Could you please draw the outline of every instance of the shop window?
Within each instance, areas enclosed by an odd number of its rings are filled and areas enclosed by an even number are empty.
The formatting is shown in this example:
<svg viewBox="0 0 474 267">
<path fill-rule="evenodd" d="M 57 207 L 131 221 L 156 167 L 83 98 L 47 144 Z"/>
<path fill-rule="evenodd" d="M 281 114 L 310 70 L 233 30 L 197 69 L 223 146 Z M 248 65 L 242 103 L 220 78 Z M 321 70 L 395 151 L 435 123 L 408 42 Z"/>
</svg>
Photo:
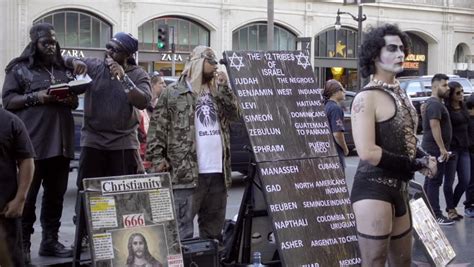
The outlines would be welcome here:
<svg viewBox="0 0 474 267">
<path fill-rule="evenodd" d="M 139 51 L 156 51 L 158 50 L 156 46 L 157 42 L 157 37 L 158 25 L 166 24 L 174 29 L 174 40 L 177 53 L 184 52 L 189 52 L 197 46 L 200 45 L 210 46 L 209 39 L 210 41 L 210 31 L 196 22 L 184 18 L 176 17 L 160 17 L 146 22 L 138 28 Z M 170 45 L 172 41 L 173 36 L 170 36 Z"/>
<path fill-rule="evenodd" d="M 315 51 L 316 57 L 340 58 L 357 58 L 357 31 L 347 28 L 343 28 L 337 31 L 333 29 L 328 30 L 317 35 L 315 39 Z"/>
<path fill-rule="evenodd" d="M 75 48 L 95 48 L 102 49 L 112 36 L 112 26 L 101 18 L 92 14 L 78 10 L 57 10 L 49 13 L 35 20 L 34 23 L 51 23 L 55 28 L 57 40 L 62 47 Z"/>
<path fill-rule="evenodd" d="M 267 24 L 262 22 L 258 23 L 253 23 L 242 27 L 233 31 L 232 50 L 267 50 Z M 295 50 L 296 46 L 296 35 L 282 27 L 275 24 L 274 29 L 274 50 Z"/>
</svg>

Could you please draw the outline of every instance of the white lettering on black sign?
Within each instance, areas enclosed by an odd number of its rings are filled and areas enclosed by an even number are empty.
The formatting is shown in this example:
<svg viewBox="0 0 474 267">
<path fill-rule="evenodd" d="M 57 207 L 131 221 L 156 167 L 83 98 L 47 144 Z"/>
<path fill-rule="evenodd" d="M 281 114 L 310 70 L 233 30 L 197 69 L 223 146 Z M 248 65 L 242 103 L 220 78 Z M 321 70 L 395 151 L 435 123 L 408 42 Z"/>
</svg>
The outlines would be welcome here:
<svg viewBox="0 0 474 267">
<path fill-rule="evenodd" d="M 302 240 L 293 240 L 291 241 L 281 242 L 281 248 L 282 250 L 286 250 L 290 249 L 299 248 L 303 247 L 303 243 Z"/>
<path fill-rule="evenodd" d="M 254 102 L 242 102 L 241 105 L 242 109 L 256 109 L 257 107 L 256 103 Z"/>
<path fill-rule="evenodd" d="M 254 84 L 258 84 L 258 79 L 254 77 L 252 78 L 248 78 L 244 77 L 242 78 L 236 78 L 234 79 L 235 85 L 243 85 Z"/>
<path fill-rule="evenodd" d="M 261 146 L 253 146 L 253 149 L 254 153 L 261 153 L 278 152 L 284 152 L 285 150 L 285 149 L 284 145 L 265 145 Z"/>
<path fill-rule="evenodd" d="M 309 107 L 320 106 L 322 105 L 321 101 L 317 100 L 304 100 L 302 101 L 296 101 L 297 108 L 298 107 Z"/>
<path fill-rule="evenodd" d="M 287 174 L 291 174 L 298 173 L 299 171 L 299 169 L 297 165 L 293 165 L 295 166 L 287 166 L 275 167 L 261 168 L 261 173 L 263 176 L 274 175 Z"/>
<path fill-rule="evenodd" d="M 273 121 L 273 117 L 272 114 L 254 114 L 252 115 L 245 115 L 244 118 L 245 122 L 260 122 L 269 121 Z"/>
<path fill-rule="evenodd" d="M 241 89 L 242 90 L 237 90 L 237 93 L 239 97 L 245 97 L 262 96 L 273 96 L 274 94 L 273 90 L 271 89 L 255 89 L 251 90 Z"/>
<path fill-rule="evenodd" d="M 306 208 L 313 208 L 326 207 L 330 207 L 346 205 L 350 205 L 351 203 L 352 202 L 348 199 L 336 199 L 334 200 L 322 200 L 308 201 L 304 201 L 303 203 L 303 207 Z"/>
<path fill-rule="evenodd" d="M 312 95 L 319 94 L 319 96 L 322 92 L 322 89 L 298 89 L 298 94 L 303 95 Z"/>
<path fill-rule="evenodd" d="M 277 135 L 281 135 L 281 131 L 280 128 L 256 128 L 254 129 L 248 129 L 248 132 L 249 136 L 260 136 Z"/>
<path fill-rule="evenodd" d="M 269 205 L 271 211 L 274 212 L 278 212 L 282 211 L 293 210 L 298 208 L 298 206 L 296 202 L 284 202 L 282 203 Z"/>
<path fill-rule="evenodd" d="M 307 219 L 297 219 L 295 220 L 288 220 L 276 222 L 274 224 L 276 229 L 282 229 L 291 228 L 304 227 L 308 226 L 308 222 Z"/>
<path fill-rule="evenodd" d="M 279 184 L 276 184 L 272 185 L 266 185 L 265 187 L 266 191 L 270 193 L 271 192 L 280 192 L 282 189 L 280 185 Z"/>
</svg>

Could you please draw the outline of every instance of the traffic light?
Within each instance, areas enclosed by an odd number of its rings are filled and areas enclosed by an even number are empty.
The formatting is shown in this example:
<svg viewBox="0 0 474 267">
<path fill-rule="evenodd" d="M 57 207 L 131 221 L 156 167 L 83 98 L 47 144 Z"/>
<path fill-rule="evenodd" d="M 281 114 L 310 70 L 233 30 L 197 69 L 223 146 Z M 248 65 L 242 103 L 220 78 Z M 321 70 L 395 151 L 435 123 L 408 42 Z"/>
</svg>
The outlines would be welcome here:
<svg viewBox="0 0 474 267">
<path fill-rule="evenodd" d="M 158 25 L 158 32 L 157 49 L 160 51 L 168 51 L 169 49 L 169 26 L 165 24 L 160 24 L 162 25 Z"/>
</svg>

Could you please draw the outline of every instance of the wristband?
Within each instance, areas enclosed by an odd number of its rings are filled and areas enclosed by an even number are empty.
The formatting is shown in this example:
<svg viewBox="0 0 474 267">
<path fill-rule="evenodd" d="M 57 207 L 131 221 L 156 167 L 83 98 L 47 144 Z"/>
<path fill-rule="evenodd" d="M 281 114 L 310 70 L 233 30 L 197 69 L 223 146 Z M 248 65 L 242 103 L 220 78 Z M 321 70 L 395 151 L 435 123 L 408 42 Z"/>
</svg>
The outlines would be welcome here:
<svg viewBox="0 0 474 267">
<path fill-rule="evenodd" d="M 26 97 L 25 106 L 28 107 L 34 106 L 39 104 L 40 103 L 39 99 L 37 95 L 37 93 L 30 93 L 26 95 Z"/>
<path fill-rule="evenodd" d="M 416 158 L 426 157 L 427 156 L 429 157 L 430 155 L 420 147 L 417 147 L 416 150 Z"/>
<path fill-rule="evenodd" d="M 414 172 L 420 170 L 424 168 L 428 165 L 428 158 L 410 159 L 409 157 L 401 155 L 397 155 L 391 152 L 382 149 L 382 156 L 378 165 L 376 166 L 378 167 L 392 171 L 397 172 L 403 171 L 404 172 Z"/>
<path fill-rule="evenodd" d="M 128 93 L 131 91 L 135 90 L 135 86 L 136 87 L 132 80 L 129 78 L 127 74 L 124 74 L 124 75 L 120 81 L 123 87 L 125 92 Z"/>
</svg>

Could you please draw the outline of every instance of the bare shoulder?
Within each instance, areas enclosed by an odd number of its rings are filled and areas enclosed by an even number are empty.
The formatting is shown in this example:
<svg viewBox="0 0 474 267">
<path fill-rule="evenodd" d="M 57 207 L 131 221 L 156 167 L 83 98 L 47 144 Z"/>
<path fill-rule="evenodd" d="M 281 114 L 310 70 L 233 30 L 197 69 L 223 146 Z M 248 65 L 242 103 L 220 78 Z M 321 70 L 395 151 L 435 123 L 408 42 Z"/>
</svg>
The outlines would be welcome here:
<svg viewBox="0 0 474 267">
<path fill-rule="evenodd" d="M 352 108 L 351 110 L 352 114 L 354 114 L 363 113 L 367 111 L 370 106 L 368 105 L 372 105 L 373 93 L 373 91 L 362 91 L 357 94 L 354 99 L 352 104 Z"/>
</svg>

